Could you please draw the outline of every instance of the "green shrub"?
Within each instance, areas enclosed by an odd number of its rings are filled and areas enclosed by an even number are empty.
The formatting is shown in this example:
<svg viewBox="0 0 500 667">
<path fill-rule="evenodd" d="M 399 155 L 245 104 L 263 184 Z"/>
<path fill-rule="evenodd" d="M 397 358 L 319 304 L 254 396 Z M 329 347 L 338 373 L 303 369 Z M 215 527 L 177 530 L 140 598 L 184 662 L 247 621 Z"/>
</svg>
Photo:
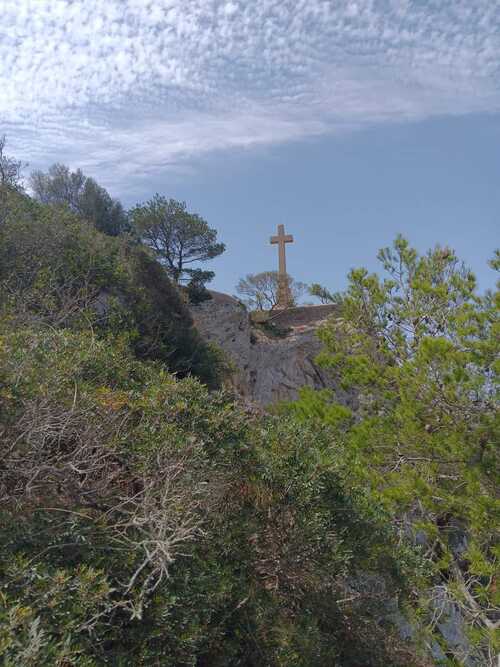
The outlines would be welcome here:
<svg viewBox="0 0 500 667">
<path fill-rule="evenodd" d="M 421 665 L 413 649 L 380 622 L 397 600 L 403 602 L 420 575 L 418 557 L 394 533 L 387 510 L 355 480 L 361 458 L 343 445 L 342 437 L 351 415 L 330 409 L 328 423 L 304 420 L 306 410 L 294 417 L 253 417 L 224 392 L 214 391 L 226 366 L 219 352 L 201 342 L 177 289 L 171 284 L 158 262 L 131 241 L 106 237 L 65 210 L 41 205 L 9 191 L 0 211 L 0 655 L 4 665 L 95 666 L 103 665 L 292 666 Z"/>
<path fill-rule="evenodd" d="M 4 322 L 0 338 L 0 384 L 3 464 L 0 468 L 0 653 L 5 664 L 84 665 L 357 665 L 369 659 L 371 665 L 417 665 L 417 660 L 377 624 L 378 615 L 390 598 L 404 595 L 414 556 L 399 547 L 382 509 L 369 502 L 363 490 L 351 486 L 342 449 L 326 428 L 312 429 L 288 419 L 250 417 L 223 393 L 209 392 L 195 379 L 176 380 L 157 362 L 138 361 L 123 338 L 102 339 L 90 330 L 39 328 L 19 330 Z M 358 582 L 372 572 L 377 585 L 361 589 Z"/>
<path fill-rule="evenodd" d="M 5 219 L 0 227 L 0 301 L 3 317 L 8 317 L 19 325 L 69 327 L 78 330 L 92 328 L 98 335 L 117 334 L 128 337 L 137 357 L 162 361 L 168 369 L 183 376 L 192 373 L 212 387 L 218 386 L 224 371 L 222 355 L 201 340 L 179 293 L 159 264 L 140 247 L 126 240 L 107 237 L 63 208 L 42 206 L 24 196 L 13 197 Z"/>
<path fill-rule="evenodd" d="M 450 249 L 437 247 L 421 256 L 400 236 L 391 248 L 385 248 L 378 254 L 386 275 L 380 277 L 363 269 L 351 270 L 347 292 L 336 296 L 342 316 L 330 321 L 318 332 L 324 346 L 318 360 L 344 388 L 357 396 L 358 405 L 355 413 L 336 403 L 333 393 L 306 389 L 297 403 L 288 406 L 287 412 L 307 424 L 328 424 L 335 427 L 352 456 L 351 479 L 365 485 L 375 499 L 383 504 L 404 535 L 412 534 L 424 546 L 430 583 L 444 589 L 459 610 L 477 645 L 476 659 L 486 664 L 499 648 L 497 621 L 499 599 L 497 585 L 500 561 L 497 545 L 500 508 L 498 497 L 499 461 L 499 320 L 500 292 L 478 295 L 474 277 Z M 434 630 L 438 613 L 425 593 L 419 598 L 429 625 Z M 491 267 L 500 268 L 498 253 Z"/>
</svg>

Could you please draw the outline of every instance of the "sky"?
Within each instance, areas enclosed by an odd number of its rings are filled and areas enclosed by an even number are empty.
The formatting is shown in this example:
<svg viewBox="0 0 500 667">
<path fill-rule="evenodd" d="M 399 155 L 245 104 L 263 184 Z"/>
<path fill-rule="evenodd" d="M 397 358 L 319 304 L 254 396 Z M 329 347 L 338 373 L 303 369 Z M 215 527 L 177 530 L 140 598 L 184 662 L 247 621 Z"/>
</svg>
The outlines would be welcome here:
<svg viewBox="0 0 500 667">
<path fill-rule="evenodd" d="M 7 134 L 8 152 L 29 163 L 29 169 L 46 168 L 55 161 L 81 168 L 129 206 L 149 199 L 155 192 L 186 201 L 189 209 L 203 216 L 227 245 L 227 252 L 211 264 L 217 275 L 212 287 L 232 294 L 239 276 L 277 267 L 277 249 L 268 242 L 278 223 L 284 223 L 296 241 L 287 247 L 289 272 L 298 280 L 323 283 L 335 291 L 344 287 L 349 268 L 363 265 L 375 271 L 377 250 L 402 232 L 421 252 L 438 243 L 451 246 L 476 271 L 481 289 L 493 286 L 496 277 L 486 265 L 500 239 L 500 1 L 491 0 L 0 0 L 0 134 Z"/>
</svg>

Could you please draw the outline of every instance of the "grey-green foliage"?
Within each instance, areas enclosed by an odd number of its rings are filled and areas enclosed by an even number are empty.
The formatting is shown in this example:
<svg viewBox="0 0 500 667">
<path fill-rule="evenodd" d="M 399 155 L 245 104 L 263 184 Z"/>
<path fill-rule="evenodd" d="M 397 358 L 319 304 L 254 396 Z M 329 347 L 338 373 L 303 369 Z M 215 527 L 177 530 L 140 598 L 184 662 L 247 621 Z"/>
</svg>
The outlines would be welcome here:
<svg viewBox="0 0 500 667">
<path fill-rule="evenodd" d="M 207 222 L 197 214 L 187 212 L 186 203 L 156 195 L 146 203 L 138 205 L 130 211 L 131 222 L 144 243 L 153 250 L 159 260 L 165 267 L 170 277 L 177 283 L 192 280 L 204 283 L 213 278 L 213 272 L 206 271 L 200 272 L 199 268 L 193 268 L 193 264 L 197 264 L 215 258 L 224 252 L 225 245 L 217 241 L 217 231 L 209 226 Z"/>
<path fill-rule="evenodd" d="M 22 182 L 21 173 L 25 165 L 23 162 L 7 155 L 5 151 L 6 142 L 6 136 L 0 136 L 0 187 L 4 188 L 7 187 L 17 190 L 22 190 Z"/>
<path fill-rule="evenodd" d="M 0 226 L 6 218 L 10 200 L 14 194 L 23 192 L 22 171 L 26 165 L 22 162 L 6 154 L 5 150 L 6 142 L 6 137 L 0 135 Z"/>
<path fill-rule="evenodd" d="M 42 203 L 53 205 L 66 205 L 75 213 L 89 221 L 93 222 L 98 230 L 112 236 L 117 236 L 128 229 L 127 216 L 120 202 L 112 198 L 106 190 L 93 179 L 84 175 L 80 168 L 73 172 L 65 165 L 57 163 L 51 166 L 47 172 L 35 171 L 31 174 L 30 184 L 34 197 Z"/>
<path fill-rule="evenodd" d="M 10 190 L 6 217 L 0 231 L 0 663 L 7 665 L 95 667 L 99 665 L 233 665 L 286 667 L 374 665 L 419 665 L 409 646 L 401 646 L 390 631 L 375 622 L 390 598 L 405 598 L 409 573 L 413 572 L 412 552 L 398 545 L 382 510 L 351 482 L 342 444 L 329 427 L 311 428 L 295 420 L 252 415 L 226 393 L 210 391 L 187 373 L 216 381 L 216 358 L 199 339 L 177 290 L 157 261 L 126 238 L 108 238 L 65 208 L 43 205 Z M 360 590 L 360 573 L 371 573 L 380 585 Z"/>
<path fill-rule="evenodd" d="M 290 419 L 253 417 L 223 393 L 209 392 L 193 378 L 178 381 L 156 363 L 138 361 L 120 336 L 99 340 L 90 329 L 77 331 L 47 327 L 37 330 L 0 319 L 0 416 L 2 424 L 0 490 L 0 661 L 7 666 L 187 665 L 297 667 L 407 666 L 420 664 L 410 649 L 377 623 L 378 614 L 391 597 L 403 596 L 410 553 L 399 547 L 381 509 L 346 477 L 343 448 L 328 428 L 307 428 Z M 361 586 L 360 574 L 376 573 L 376 586 Z"/>
<path fill-rule="evenodd" d="M 96 335 L 104 336 L 113 331 L 128 339 L 138 357 L 159 360 L 171 371 L 184 375 L 192 373 L 212 386 L 218 384 L 218 369 L 224 365 L 221 354 L 201 340 L 177 287 L 171 282 L 160 264 L 141 247 L 129 242 L 129 236 L 112 238 L 101 233 L 64 207 L 53 207 L 37 203 L 27 196 L 10 191 L 0 211 L 5 217 L 0 227 L 0 317 L 16 321 L 20 328 L 32 325 L 76 329 L 91 327 Z"/>
</svg>

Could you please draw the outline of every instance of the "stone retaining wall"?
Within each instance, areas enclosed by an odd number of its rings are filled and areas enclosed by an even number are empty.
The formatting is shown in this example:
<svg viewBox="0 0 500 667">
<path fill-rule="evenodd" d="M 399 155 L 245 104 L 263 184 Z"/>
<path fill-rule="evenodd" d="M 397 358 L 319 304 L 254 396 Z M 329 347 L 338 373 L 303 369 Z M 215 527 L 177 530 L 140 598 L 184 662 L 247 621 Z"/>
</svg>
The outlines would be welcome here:
<svg viewBox="0 0 500 667">
<path fill-rule="evenodd" d="M 310 325 L 325 319 L 332 315 L 338 314 L 338 306 L 331 304 L 323 305 L 301 306 L 278 311 L 270 314 L 268 321 L 272 322 L 276 325 L 284 328 Z"/>
</svg>

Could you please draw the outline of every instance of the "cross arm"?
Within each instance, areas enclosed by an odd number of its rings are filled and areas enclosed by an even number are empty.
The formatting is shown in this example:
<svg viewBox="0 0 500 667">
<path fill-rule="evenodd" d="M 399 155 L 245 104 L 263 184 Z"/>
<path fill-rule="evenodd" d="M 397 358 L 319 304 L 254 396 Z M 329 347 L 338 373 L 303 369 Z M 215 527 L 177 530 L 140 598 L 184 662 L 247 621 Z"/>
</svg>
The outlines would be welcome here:
<svg viewBox="0 0 500 667">
<path fill-rule="evenodd" d="M 270 243 L 273 244 L 278 244 L 281 242 L 286 243 L 290 243 L 294 241 L 293 236 L 294 235 L 286 234 L 288 235 L 280 236 L 272 236 L 270 239 Z"/>
</svg>

